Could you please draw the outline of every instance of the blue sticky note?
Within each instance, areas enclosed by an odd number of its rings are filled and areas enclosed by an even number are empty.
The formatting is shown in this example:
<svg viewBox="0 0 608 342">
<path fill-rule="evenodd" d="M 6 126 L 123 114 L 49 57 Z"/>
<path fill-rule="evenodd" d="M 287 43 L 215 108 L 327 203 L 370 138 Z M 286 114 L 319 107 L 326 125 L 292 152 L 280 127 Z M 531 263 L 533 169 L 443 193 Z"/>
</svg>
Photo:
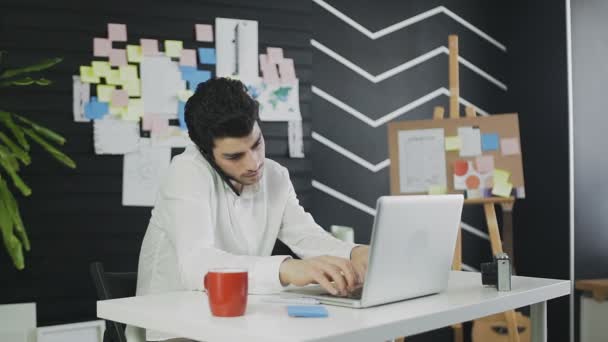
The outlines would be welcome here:
<svg viewBox="0 0 608 342">
<path fill-rule="evenodd" d="M 202 64 L 216 64 L 216 56 L 215 49 L 213 48 L 198 48 L 199 62 Z"/>
<path fill-rule="evenodd" d="M 185 102 L 179 101 L 178 102 L 178 117 L 180 128 L 180 129 L 185 131 L 187 130 L 187 126 L 185 122 Z"/>
<path fill-rule="evenodd" d="M 294 317 L 328 317 L 328 313 L 327 309 L 323 306 L 316 305 L 310 306 L 295 305 L 291 305 L 287 307 L 289 316 Z"/>
<path fill-rule="evenodd" d="M 179 67 L 182 75 L 182 80 L 187 80 L 193 77 L 193 76 L 197 70 L 196 67 L 190 66 L 181 66 Z"/>
<path fill-rule="evenodd" d="M 90 98 L 90 100 L 85 106 L 84 110 L 86 118 L 93 119 L 99 119 L 109 113 L 109 104 L 106 102 L 98 102 L 96 97 L 94 96 Z"/>
<path fill-rule="evenodd" d="M 187 79 L 188 83 L 188 89 L 194 91 L 196 91 L 198 84 L 206 81 L 210 79 L 211 77 L 211 73 L 210 71 L 202 70 L 197 70 Z"/>
<path fill-rule="evenodd" d="M 482 150 L 485 151 L 493 151 L 498 150 L 499 142 L 499 138 L 498 134 L 494 133 L 490 133 L 492 134 L 482 134 L 481 141 L 482 139 Z"/>
</svg>

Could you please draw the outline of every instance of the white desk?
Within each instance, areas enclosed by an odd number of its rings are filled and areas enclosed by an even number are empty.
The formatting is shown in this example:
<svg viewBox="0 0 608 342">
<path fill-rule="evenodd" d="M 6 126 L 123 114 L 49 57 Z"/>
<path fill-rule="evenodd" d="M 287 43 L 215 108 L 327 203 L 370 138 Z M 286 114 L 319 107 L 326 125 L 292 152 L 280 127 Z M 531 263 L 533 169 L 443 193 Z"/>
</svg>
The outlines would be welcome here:
<svg viewBox="0 0 608 342">
<path fill-rule="evenodd" d="M 211 316 L 206 294 L 201 292 L 178 292 L 156 295 L 101 301 L 97 302 L 97 314 L 101 318 L 146 328 L 150 328 L 201 341 L 314 341 L 384 341 L 399 336 L 408 336 L 532 304 L 532 340 L 546 342 L 546 300 L 570 294 L 570 281 L 522 277 L 513 277 L 511 292 L 499 292 L 492 288 L 482 288 L 480 274 L 467 272 L 451 272 L 448 290 L 441 294 L 365 309 L 355 309 L 327 306 L 329 318 L 292 318 L 288 316 L 285 304 L 269 303 L 262 301 L 263 296 L 250 295 L 246 316 L 235 318 L 219 318 Z"/>
</svg>

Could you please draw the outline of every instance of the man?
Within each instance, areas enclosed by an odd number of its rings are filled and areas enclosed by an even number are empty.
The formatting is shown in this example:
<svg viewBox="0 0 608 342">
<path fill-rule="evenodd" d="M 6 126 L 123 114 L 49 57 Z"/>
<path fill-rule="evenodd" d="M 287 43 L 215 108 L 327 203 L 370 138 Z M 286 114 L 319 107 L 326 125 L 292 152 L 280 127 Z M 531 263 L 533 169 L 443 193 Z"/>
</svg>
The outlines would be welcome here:
<svg viewBox="0 0 608 342">
<path fill-rule="evenodd" d="M 337 240 L 317 225 L 311 216 L 300 206 L 286 168 L 265 157 L 264 139 L 258 123 L 258 103 L 248 95 L 241 81 L 219 78 L 200 84 L 185 106 L 185 118 L 191 140 L 195 143 L 173 159 L 166 177 L 160 188 L 141 250 L 138 273 L 137 295 L 141 295 L 179 290 L 202 290 L 202 279 L 210 268 L 231 267 L 248 269 L 250 293 L 264 293 L 277 292 L 289 284 L 301 286 L 316 282 L 334 295 L 345 295 L 363 283 L 368 261 L 368 246 L 356 245 Z M 286 256 L 270 256 L 277 238 L 290 247 L 303 260 L 296 260 Z M 174 337 L 159 332 L 147 331 L 147 341 L 157 341 Z"/>
</svg>

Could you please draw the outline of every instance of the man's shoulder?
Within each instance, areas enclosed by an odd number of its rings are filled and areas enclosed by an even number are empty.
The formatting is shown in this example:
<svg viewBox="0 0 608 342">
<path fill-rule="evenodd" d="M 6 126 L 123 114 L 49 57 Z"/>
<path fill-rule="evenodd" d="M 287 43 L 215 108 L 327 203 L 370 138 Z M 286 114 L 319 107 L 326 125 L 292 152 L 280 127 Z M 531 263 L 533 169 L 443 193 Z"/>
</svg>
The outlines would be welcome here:
<svg viewBox="0 0 608 342">
<path fill-rule="evenodd" d="M 183 152 L 173 157 L 170 166 L 170 174 L 178 177 L 182 174 L 193 173 L 200 177 L 212 176 L 211 166 L 194 147 L 189 147 Z"/>
</svg>

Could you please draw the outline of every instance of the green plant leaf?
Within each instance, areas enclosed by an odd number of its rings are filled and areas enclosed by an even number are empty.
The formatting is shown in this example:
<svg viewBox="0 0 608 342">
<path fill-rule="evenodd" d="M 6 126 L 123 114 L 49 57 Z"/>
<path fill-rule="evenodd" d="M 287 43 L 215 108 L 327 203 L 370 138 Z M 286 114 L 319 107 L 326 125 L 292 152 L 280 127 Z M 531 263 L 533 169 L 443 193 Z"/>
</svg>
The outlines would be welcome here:
<svg viewBox="0 0 608 342">
<path fill-rule="evenodd" d="M 17 172 L 21 169 L 20 168 L 17 158 L 15 156 L 9 149 L 2 145 L 0 145 L 0 159 L 3 159 L 7 161 L 11 167 L 12 168 Z"/>
<path fill-rule="evenodd" d="M 36 64 L 25 67 L 14 69 L 10 69 L 5 71 L 0 75 L 0 79 L 5 79 L 14 77 L 21 74 L 35 72 L 44 70 L 52 67 L 62 61 L 62 58 L 50 58 L 52 59 L 47 59 L 40 62 Z"/>
<path fill-rule="evenodd" d="M 14 142 L 6 135 L 2 132 L 0 132 L 0 141 L 4 142 L 13 153 L 15 157 L 19 159 L 24 165 L 29 165 L 31 162 L 31 158 L 28 152 L 27 152 L 20 147 Z"/>
<path fill-rule="evenodd" d="M 12 219 L 14 226 L 14 232 L 21 242 L 23 247 L 26 251 L 30 251 L 30 242 L 24 227 L 16 199 L 15 199 L 10 191 L 6 185 L 3 190 L 0 184 L 0 199 L 5 201 L 7 203 L 7 207 L 12 214 Z"/>
<path fill-rule="evenodd" d="M 13 114 L 5 111 L 0 111 L 0 122 L 3 122 L 6 127 L 10 130 L 24 150 L 29 151 L 30 147 L 22 127 L 17 125 L 12 118 Z"/>
<path fill-rule="evenodd" d="M 21 192 L 25 196 L 31 195 L 31 189 L 27 185 L 17 173 L 17 171 L 9 161 L 4 155 L 4 154 L 0 152 L 0 165 L 8 174 L 11 178 L 14 184 Z"/>
<path fill-rule="evenodd" d="M 43 86 L 47 86 L 52 84 L 52 81 L 44 78 L 41 78 L 37 80 L 34 82 L 38 85 Z"/>
<path fill-rule="evenodd" d="M 28 136 L 46 150 L 56 159 L 65 165 L 71 168 L 75 168 L 76 166 L 75 162 L 69 157 L 55 148 L 55 147 L 51 145 L 42 138 L 34 131 L 31 129 L 26 128 L 24 131 L 27 136 Z"/>
<path fill-rule="evenodd" d="M 13 221 L 12 219 L 14 214 L 11 210 L 6 195 L 9 191 L 6 182 L 0 177 L 0 229 L 2 232 L 3 241 L 6 249 L 13 262 L 14 266 L 19 270 L 21 270 L 25 267 L 23 251 L 23 247 L 20 241 L 13 233 Z"/>
<path fill-rule="evenodd" d="M 10 85 L 19 86 L 28 86 L 34 84 L 35 80 L 29 76 L 27 77 L 17 79 L 9 80 L 3 83 L 4 86 L 12 86 Z"/>
<path fill-rule="evenodd" d="M 45 137 L 58 144 L 62 145 L 65 143 L 66 139 L 62 136 L 55 132 L 32 121 L 20 115 L 15 114 L 13 115 L 23 122 L 31 126 L 36 132 Z"/>
</svg>

